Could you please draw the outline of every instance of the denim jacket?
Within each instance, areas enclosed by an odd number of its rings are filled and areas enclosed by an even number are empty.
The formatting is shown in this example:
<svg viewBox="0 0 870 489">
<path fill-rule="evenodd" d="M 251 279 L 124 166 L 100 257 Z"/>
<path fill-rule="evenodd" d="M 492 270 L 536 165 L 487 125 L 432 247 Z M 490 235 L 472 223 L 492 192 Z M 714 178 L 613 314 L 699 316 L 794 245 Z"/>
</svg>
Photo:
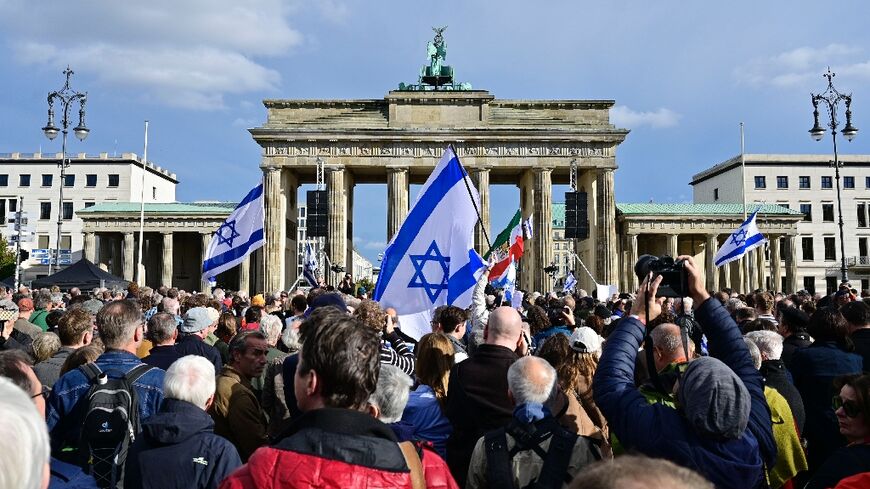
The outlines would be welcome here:
<svg viewBox="0 0 870 489">
<path fill-rule="evenodd" d="M 90 387 L 87 377 L 80 368 L 65 373 L 55 384 L 47 403 L 47 421 L 51 439 L 53 453 L 58 453 L 65 447 L 78 447 L 79 438 L 87 408 L 86 395 Z M 158 411 L 163 398 L 163 384 L 165 372 L 158 368 L 153 368 L 144 374 L 133 384 L 138 400 L 140 423 Z M 111 378 L 118 378 L 142 362 L 134 354 L 119 350 L 108 350 L 97 358 L 96 365 Z"/>
</svg>

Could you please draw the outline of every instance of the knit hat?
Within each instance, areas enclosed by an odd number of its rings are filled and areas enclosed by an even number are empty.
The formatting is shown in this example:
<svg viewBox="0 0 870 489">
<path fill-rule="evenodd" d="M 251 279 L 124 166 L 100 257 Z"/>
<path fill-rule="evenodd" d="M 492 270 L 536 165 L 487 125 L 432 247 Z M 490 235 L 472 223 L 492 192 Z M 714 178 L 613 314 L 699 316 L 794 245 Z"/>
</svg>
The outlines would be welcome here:
<svg viewBox="0 0 870 489">
<path fill-rule="evenodd" d="M 690 362 L 680 380 L 678 399 L 689 425 L 698 435 L 718 438 L 733 439 L 739 438 L 747 427 L 751 405 L 750 395 L 742 380 L 724 363 L 713 357 L 702 357 Z"/>
<path fill-rule="evenodd" d="M 187 311 L 183 318 L 183 321 L 180 327 L 180 332 L 186 334 L 190 334 L 199 332 L 216 322 L 211 320 L 206 307 L 194 307 Z"/>
<path fill-rule="evenodd" d="M 256 294 L 251 300 L 251 306 L 265 307 L 265 299 L 263 295 L 261 294 Z"/>
<path fill-rule="evenodd" d="M 34 304 L 32 299 L 26 297 L 22 298 L 18 301 L 18 309 L 22 312 L 34 311 Z"/>
<path fill-rule="evenodd" d="M 602 344 L 599 335 L 590 327 L 583 326 L 575 329 L 571 335 L 570 340 L 571 349 L 580 353 L 600 353 Z"/>
</svg>

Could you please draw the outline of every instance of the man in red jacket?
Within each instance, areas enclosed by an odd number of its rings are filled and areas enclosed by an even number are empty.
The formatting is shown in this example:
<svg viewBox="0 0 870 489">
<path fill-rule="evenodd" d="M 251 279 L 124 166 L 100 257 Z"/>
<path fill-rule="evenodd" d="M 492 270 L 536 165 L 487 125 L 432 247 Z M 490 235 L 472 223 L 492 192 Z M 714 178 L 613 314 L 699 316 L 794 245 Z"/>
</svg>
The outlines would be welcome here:
<svg viewBox="0 0 870 489">
<path fill-rule="evenodd" d="M 413 450 L 407 451 L 400 447 L 391 429 L 368 413 L 368 399 L 376 389 L 379 372 L 379 340 L 377 332 L 334 308 L 321 308 L 300 326 L 302 346 L 294 381 L 297 405 L 304 414 L 289 427 L 283 439 L 272 447 L 262 447 L 253 454 L 247 463 L 223 481 L 220 489 L 238 489 L 254 487 L 259 489 L 311 487 L 345 489 L 353 487 L 425 487 L 419 458 Z"/>
</svg>

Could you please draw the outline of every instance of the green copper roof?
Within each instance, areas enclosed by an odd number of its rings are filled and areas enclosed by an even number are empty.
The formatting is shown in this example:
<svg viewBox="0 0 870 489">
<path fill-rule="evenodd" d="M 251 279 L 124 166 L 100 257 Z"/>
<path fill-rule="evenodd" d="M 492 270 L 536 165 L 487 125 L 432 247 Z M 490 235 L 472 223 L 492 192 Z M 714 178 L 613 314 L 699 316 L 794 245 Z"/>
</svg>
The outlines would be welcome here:
<svg viewBox="0 0 870 489">
<path fill-rule="evenodd" d="M 194 202 L 190 203 L 175 202 L 171 203 L 146 203 L 144 209 L 146 213 L 165 214 L 199 214 L 228 215 L 236 207 L 237 203 L 229 202 Z M 82 214 L 109 213 L 139 213 L 141 204 L 137 202 L 103 202 L 87 208 L 78 210 L 77 213 Z"/>
<path fill-rule="evenodd" d="M 561 229 L 565 227 L 565 207 L 564 203 L 553 203 L 551 210 L 552 224 L 553 228 Z"/>
<path fill-rule="evenodd" d="M 685 203 L 616 203 L 617 211 L 626 215 L 743 215 L 743 204 L 737 203 L 707 203 L 703 204 Z M 764 204 L 748 203 L 747 212 L 752 212 L 759 207 L 759 214 L 778 215 L 802 215 L 799 211 L 790 209 L 776 204 Z"/>
</svg>

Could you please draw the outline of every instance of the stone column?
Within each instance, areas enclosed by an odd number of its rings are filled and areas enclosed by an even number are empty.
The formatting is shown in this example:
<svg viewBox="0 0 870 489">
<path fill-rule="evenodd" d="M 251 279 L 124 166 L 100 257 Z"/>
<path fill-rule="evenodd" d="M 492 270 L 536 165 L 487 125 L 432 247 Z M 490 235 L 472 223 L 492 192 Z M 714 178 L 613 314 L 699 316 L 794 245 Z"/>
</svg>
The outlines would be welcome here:
<svg viewBox="0 0 870 489">
<path fill-rule="evenodd" d="M 589 227 L 589 239 L 574 241 L 574 251 L 580 259 L 592 272 L 596 273 L 599 253 L 597 243 L 602 231 L 599 221 L 600 216 L 598 202 L 596 198 L 598 185 L 597 178 L 597 173 L 595 169 L 578 170 L 578 191 L 587 192 L 587 216 Z M 595 282 L 586 272 L 575 274 L 578 284 L 578 288 L 582 288 L 591 293 L 595 288 Z M 578 266 L 574 262 L 571 266 Z"/>
<path fill-rule="evenodd" d="M 535 168 L 533 172 L 535 200 L 534 204 L 533 237 L 536 243 L 535 250 L 535 259 L 536 267 L 534 272 L 536 279 L 534 280 L 535 290 L 545 293 L 551 291 L 553 285 L 550 281 L 549 276 L 541 269 L 553 262 L 552 198 L 551 168 Z M 613 244 L 615 245 L 615 238 Z"/>
<path fill-rule="evenodd" d="M 284 265 L 283 286 L 281 290 L 285 290 L 295 282 L 298 275 L 299 248 L 298 235 L 298 194 L 299 182 L 297 174 L 287 169 L 282 170 L 286 212 L 284 242 Z"/>
<path fill-rule="evenodd" d="M 347 220 L 346 214 L 347 198 L 345 184 L 345 170 L 343 166 L 331 166 L 326 168 L 327 172 L 326 179 L 328 208 L 327 239 L 327 253 L 332 264 L 343 266 L 346 262 Z M 326 275 L 328 284 L 337 285 L 340 280 L 336 280 L 335 274 L 327 270 Z"/>
<path fill-rule="evenodd" d="M 92 263 L 96 263 L 96 237 L 94 232 L 84 232 L 83 249 L 83 257 Z"/>
<path fill-rule="evenodd" d="M 747 287 L 745 293 L 748 293 L 754 290 L 757 286 L 758 281 L 757 278 L 758 274 L 756 253 L 760 250 L 757 248 L 746 253 L 743 259 L 747 261 L 748 271 L 748 276 L 746 277 Z"/>
<path fill-rule="evenodd" d="M 613 285 L 617 282 L 618 264 L 618 259 L 616 235 L 616 215 L 613 170 L 608 169 L 599 171 L 597 175 L 597 204 L 598 217 L 597 221 L 598 233 L 596 260 L 596 279 L 603 284 Z"/>
<path fill-rule="evenodd" d="M 765 250 L 763 246 L 762 246 L 755 249 L 756 253 L 756 258 L 757 262 L 756 266 L 757 282 L 757 288 L 767 290 L 765 276 L 766 278 L 765 254 Z"/>
<path fill-rule="evenodd" d="M 744 262 L 745 258 L 741 258 L 730 263 L 734 266 L 735 275 L 733 283 L 734 288 L 736 289 L 738 293 L 748 293 L 746 290 L 745 265 Z"/>
<path fill-rule="evenodd" d="M 133 233 L 129 232 L 124 233 L 123 248 L 123 279 L 129 281 L 133 281 L 134 277 L 134 265 L 135 237 Z"/>
<path fill-rule="evenodd" d="M 771 241 L 770 256 L 771 261 L 772 277 L 771 279 L 773 292 L 781 291 L 782 286 L 782 281 L 781 277 L 782 271 L 780 252 L 781 237 L 778 235 L 773 236 Z"/>
<path fill-rule="evenodd" d="M 534 236 L 528 242 L 524 243 L 524 253 L 523 257 L 520 261 L 518 270 L 520 287 L 530 292 L 535 291 L 535 283 L 534 278 L 536 274 L 535 270 L 538 268 L 535 262 L 536 249 L 539 245 L 538 235 L 536 234 L 536 229 L 532 229 Z M 522 174 L 519 184 L 521 215 L 526 216 L 532 215 L 534 211 L 535 195 L 532 173 L 531 171 L 527 171 Z M 533 221 L 537 219 L 537 217 L 533 217 Z M 536 221 L 532 224 L 536 225 Z"/>
<path fill-rule="evenodd" d="M 270 293 L 283 289 L 284 270 L 285 264 L 284 255 L 286 228 L 286 204 L 283 186 L 281 168 L 274 166 L 263 166 L 264 177 L 265 235 L 265 285 L 265 292 Z"/>
<path fill-rule="evenodd" d="M 717 282 L 717 269 L 715 266 L 715 254 L 717 247 L 717 234 L 706 234 L 705 257 L 706 288 L 710 291 L 715 291 Z"/>
<path fill-rule="evenodd" d="M 666 238 L 666 254 L 674 258 L 678 255 L 678 234 L 669 234 L 665 236 Z"/>
<path fill-rule="evenodd" d="M 732 287 L 731 276 L 731 263 L 722 266 L 722 282 L 720 288 L 723 289 Z"/>
<path fill-rule="evenodd" d="M 201 278 L 200 287 L 200 292 L 209 293 L 210 289 L 208 280 L 202 277 L 202 268 L 201 264 L 205 261 L 209 245 L 212 238 L 212 233 L 209 232 L 205 233 L 201 233 L 201 245 L 200 266 L 197 268 Z"/>
<path fill-rule="evenodd" d="M 483 226 L 479 222 L 475 228 L 475 246 L 478 252 L 482 255 L 488 251 L 488 247 L 484 233 L 484 228 L 487 233 L 491 233 L 490 220 L 489 185 L 490 169 L 485 167 L 477 167 L 469 169 L 470 175 L 479 193 L 479 208 L 480 216 Z M 494 236 L 489 236 L 490 240 L 494 239 Z"/>
<path fill-rule="evenodd" d="M 387 241 L 391 240 L 398 231 L 409 210 L 409 171 L 408 167 L 387 167 L 387 186 L 388 195 L 387 210 Z"/>
<path fill-rule="evenodd" d="M 121 244 L 117 234 L 113 234 L 107 238 L 109 245 L 109 255 L 111 264 L 109 272 L 115 275 L 123 275 L 124 271 L 123 269 Z"/>
<path fill-rule="evenodd" d="M 786 281 L 787 289 L 783 292 L 790 293 L 795 293 L 798 289 L 797 274 L 796 241 L 796 235 L 787 235 L 786 238 Z"/>
<path fill-rule="evenodd" d="M 346 202 L 345 213 L 347 223 L 346 228 L 346 248 L 345 261 L 343 265 L 346 269 L 346 273 L 353 273 L 353 257 L 354 253 L 353 236 L 353 219 L 355 178 L 351 172 L 347 171 L 344 176 Z"/>
<path fill-rule="evenodd" d="M 628 289 L 626 292 L 634 293 L 639 287 L 638 279 L 634 271 L 634 265 L 638 259 L 638 236 L 634 234 L 627 235 L 628 241 L 628 264 L 626 267 L 626 272 L 628 276 Z"/>
<path fill-rule="evenodd" d="M 174 272 L 173 261 L 173 256 L 174 252 L 173 247 L 174 241 L 172 232 L 163 232 L 162 235 L 163 240 L 162 253 L 162 268 L 161 285 L 168 287 L 172 287 L 173 276 Z"/>
<path fill-rule="evenodd" d="M 247 255 L 239 265 L 239 291 L 243 292 L 246 294 L 250 294 L 250 255 Z"/>
</svg>

